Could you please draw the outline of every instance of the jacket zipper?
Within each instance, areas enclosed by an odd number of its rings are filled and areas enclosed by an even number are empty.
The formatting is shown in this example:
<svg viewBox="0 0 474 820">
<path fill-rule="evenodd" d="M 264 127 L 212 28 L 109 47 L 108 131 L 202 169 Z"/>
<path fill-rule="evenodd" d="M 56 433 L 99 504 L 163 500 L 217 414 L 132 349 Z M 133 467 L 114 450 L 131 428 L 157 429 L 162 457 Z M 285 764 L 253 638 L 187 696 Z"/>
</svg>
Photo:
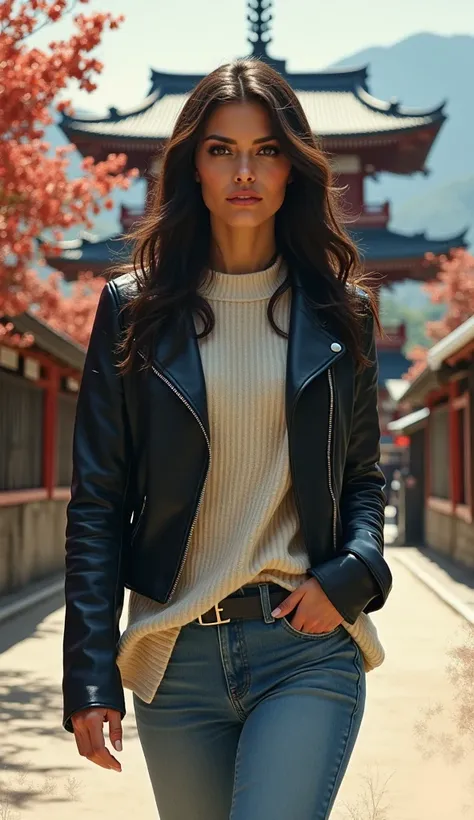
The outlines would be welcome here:
<svg viewBox="0 0 474 820">
<path fill-rule="evenodd" d="M 194 529 L 202 502 L 208 479 L 211 463 L 211 449 L 209 437 L 199 417 L 189 403 L 168 379 L 152 365 L 151 369 L 180 399 L 192 414 L 198 423 L 204 435 L 208 449 L 209 457 L 208 465 L 205 478 L 193 520 L 179 569 L 174 584 L 166 601 L 170 601 L 176 589 L 183 571 Z M 145 356 L 142 351 L 138 351 L 144 360 Z"/>
<path fill-rule="evenodd" d="M 328 484 L 333 506 L 332 530 L 334 551 L 336 550 L 337 505 L 333 486 L 332 475 L 332 442 L 334 411 L 334 390 L 332 368 L 328 368 L 328 377 L 330 396 L 329 416 L 328 435 L 327 457 L 328 467 Z"/>
<path fill-rule="evenodd" d="M 332 440 L 334 413 L 334 393 L 332 369 L 331 367 L 327 370 L 328 376 L 330 397 L 329 406 L 327 459 L 328 469 L 328 484 L 333 507 L 332 526 L 332 533 L 334 549 L 336 551 L 337 535 L 337 504 L 334 492 L 332 478 Z M 292 414 L 291 427 L 293 427 L 293 418 L 295 411 L 297 402 L 303 390 L 319 373 L 312 375 L 300 388 L 294 402 Z M 295 492 L 295 499 L 300 521 L 303 521 L 298 495 Z M 291 445 L 289 448 L 290 468 L 293 476 Z"/>
</svg>

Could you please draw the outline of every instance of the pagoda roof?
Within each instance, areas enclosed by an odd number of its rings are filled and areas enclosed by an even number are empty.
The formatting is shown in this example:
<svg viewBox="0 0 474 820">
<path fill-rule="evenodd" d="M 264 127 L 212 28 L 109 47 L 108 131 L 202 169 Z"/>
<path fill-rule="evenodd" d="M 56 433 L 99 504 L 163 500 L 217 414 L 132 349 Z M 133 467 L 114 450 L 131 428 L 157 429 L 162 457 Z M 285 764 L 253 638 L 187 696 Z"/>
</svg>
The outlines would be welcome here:
<svg viewBox="0 0 474 820">
<path fill-rule="evenodd" d="M 61 248 L 61 253 L 57 256 L 48 257 L 48 262 L 55 265 L 60 259 L 69 262 L 76 262 L 85 270 L 90 265 L 94 267 L 120 263 L 128 259 L 129 250 L 122 234 L 115 234 L 102 239 L 86 231 L 81 231 L 76 239 L 61 241 L 56 244 Z"/>
<path fill-rule="evenodd" d="M 344 68 L 330 71 L 311 73 L 288 73 L 284 62 L 268 59 L 290 83 L 301 103 L 314 133 L 323 138 L 354 137 L 365 137 L 369 135 L 395 135 L 400 132 L 412 131 L 435 125 L 438 129 L 446 118 L 443 110 L 445 103 L 433 109 L 428 110 L 402 107 L 396 100 L 388 102 L 377 99 L 370 92 L 367 84 L 368 66 L 352 69 Z M 170 136 L 177 118 L 192 90 L 205 75 L 191 74 L 173 74 L 151 70 L 151 87 L 144 101 L 133 109 L 120 111 L 116 108 L 110 108 L 107 116 L 63 116 L 60 126 L 69 139 L 80 142 L 86 137 L 119 140 L 136 143 L 166 139 Z"/>
<path fill-rule="evenodd" d="M 423 233 L 408 235 L 397 233 L 386 228 L 366 228 L 362 229 L 351 229 L 349 233 L 357 245 L 364 261 L 372 263 L 387 261 L 395 263 L 405 260 L 421 260 L 428 251 L 436 255 L 447 254 L 453 247 L 466 247 L 465 236 L 467 232 L 442 240 L 429 238 Z M 124 261 L 128 258 L 129 249 L 121 233 L 101 239 L 87 232 L 81 232 L 77 239 L 60 242 L 61 254 L 56 257 L 50 257 L 47 262 L 61 270 L 66 268 L 69 270 L 105 269 L 110 265 Z"/>
<path fill-rule="evenodd" d="M 432 239 L 426 236 L 425 232 L 409 235 L 393 231 L 387 228 L 381 227 L 379 228 L 371 228 L 353 229 L 349 231 L 352 238 L 356 243 L 363 258 L 371 261 L 388 260 L 398 260 L 422 258 L 425 254 L 430 252 L 436 255 L 446 254 L 454 247 L 466 247 L 466 239 L 467 229 L 459 234 L 445 239 Z"/>
<path fill-rule="evenodd" d="M 384 349 L 382 345 L 378 349 L 377 355 L 379 368 L 378 384 L 384 387 L 387 380 L 400 379 L 404 373 L 406 373 L 412 364 L 405 356 L 401 350 L 389 349 Z"/>
</svg>

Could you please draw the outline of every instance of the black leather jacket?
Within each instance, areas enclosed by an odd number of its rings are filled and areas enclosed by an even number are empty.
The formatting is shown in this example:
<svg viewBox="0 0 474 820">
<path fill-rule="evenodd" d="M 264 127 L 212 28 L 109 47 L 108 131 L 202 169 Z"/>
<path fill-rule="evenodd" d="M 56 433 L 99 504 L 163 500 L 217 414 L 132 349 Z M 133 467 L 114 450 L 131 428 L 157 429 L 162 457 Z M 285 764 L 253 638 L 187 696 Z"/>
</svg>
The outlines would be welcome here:
<svg viewBox="0 0 474 820">
<path fill-rule="evenodd" d="M 64 653 L 64 728 L 72 732 L 71 714 L 93 705 L 113 707 L 125 715 L 124 693 L 116 660 L 124 586 L 163 604 L 171 600 L 180 576 L 205 487 L 211 446 L 204 376 L 191 315 L 186 347 L 165 370 L 163 364 L 171 339 L 164 337 L 156 344 L 153 372 L 137 369 L 123 377 L 117 374 L 115 345 L 124 317 L 117 314 L 132 284 L 132 276 L 126 275 L 109 282 L 102 292 L 90 341 L 78 399 L 74 443 L 71 499 L 67 509 Z M 352 357 L 324 319 L 308 306 L 298 273 L 292 273 L 293 289 L 287 360 L 286 407 L 291 472 L 298 513 L 313 573 L 330 600 L 347 621 L 352 624 L 360 613 L 378 610 L 384 605 L 393 581 L 383 554 L 384 478 L 379 465 L 379 427 L 377 409 L 377 363 L 372 314 L 367 309 L 366 350 L 373 364 L 356 376 Z"/>
</svg>

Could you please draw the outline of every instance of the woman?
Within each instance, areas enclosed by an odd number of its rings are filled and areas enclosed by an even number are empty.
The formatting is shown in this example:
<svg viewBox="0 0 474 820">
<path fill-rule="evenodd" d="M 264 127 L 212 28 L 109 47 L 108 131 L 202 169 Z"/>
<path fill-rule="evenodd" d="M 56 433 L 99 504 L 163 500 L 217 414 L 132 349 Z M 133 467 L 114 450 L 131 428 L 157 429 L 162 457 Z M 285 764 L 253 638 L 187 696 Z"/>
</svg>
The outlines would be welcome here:
<svg viewBox="0 0 474 820">
<path fill-rule="evenodd" d="M 68 508 L 64 653 L 64 727 L 75 734 L 79 752 L 98 765 L 121 771 L 120 764 L 105 746 L 103 723 L 108 720 L 111 743 L 121 750 L 124 687 L 132 689 L 138 730 L 161 820 L 264 820 L 328 818 L 359 731 L 365 703 L 365 673 L 383 660 L 383 651 L 367 613 L 382 608 L 391 589 L 391 574 L 383 557 L 384 479 L 378 464 L 377 365 L 373 330 L 378 322 L 373 296 L 363 287 L 357 251 L 342 227 L 329 167 L 295 95 L 282 76 L 263 63 L 249 58 L 224 65 L 202 80 L 184 105 L 164 153 L 163 166 L 148 214 L 133 235 L 136 245 L 133 270 L 111 280 L 102 292 L 89 347 L 77 408 L 72 495 Z M 127 629 L 119 636 L 124 586 L 131 590 Z"/>
</svg>

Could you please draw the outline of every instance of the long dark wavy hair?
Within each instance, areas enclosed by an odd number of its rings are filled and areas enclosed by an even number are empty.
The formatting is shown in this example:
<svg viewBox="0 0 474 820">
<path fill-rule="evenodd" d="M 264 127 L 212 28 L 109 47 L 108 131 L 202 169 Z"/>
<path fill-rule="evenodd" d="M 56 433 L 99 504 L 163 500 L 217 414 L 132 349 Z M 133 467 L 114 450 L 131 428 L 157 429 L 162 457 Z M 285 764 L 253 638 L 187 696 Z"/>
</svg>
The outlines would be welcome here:
<svg viewBox="0 0 474 820">
<path fill-rule="evenodd" d="M 195 178 L 195 152 L 208 119 L 217 106 L 238 102 L 257 102 L 266 108 L 282 151 L 292 163 L 292 184 L 288 186 L 283 204 L 274 217 L 276 248 L 288 264 L 289 276 L 272 296 L 268 305 L 268 318 L 276 333 L 288 337 L 274 322 L 274 307 L 277 300 L 291 285 L 291 270 L 298 269 L 305 294 L 313 309 L 327 311 L 360 370 L 369 363 L 363 353 L 362 318 L 369 304 L 377 326 L 381 331 L 375 295 L 367 281 L 357 250 L 343 226 L 342 190 L 335 187 L 329 162 L 312 131 L 302 107 L 291 87 L 279 73 L 261 60 L 239 59 L 218 68 L 201 80 L 185 103 L 164 150 L 161 169 L 153 187 L 146 214 L 124 238 L 132 247 L 131 263 L 111 269 L 112 277 L 128 271 L 134 275 L 137 287 L 126 307 L 128 318 L 119 347 L 121 372 L 131 370 L 140 349 L 143 368 L 151 365 L 154 339 L 170 327 L 176 337 L 175 354 L 183 338 L 187 310 L 195 311 L 203 320 L 202 338 L 212 332 L 215 319 L 210 303 L 197 292 L 210 266 L 211 233 L 210 216 Z M 363 299 L 355 286 L 363 289 L 368 298 Z"/>
</svg>

